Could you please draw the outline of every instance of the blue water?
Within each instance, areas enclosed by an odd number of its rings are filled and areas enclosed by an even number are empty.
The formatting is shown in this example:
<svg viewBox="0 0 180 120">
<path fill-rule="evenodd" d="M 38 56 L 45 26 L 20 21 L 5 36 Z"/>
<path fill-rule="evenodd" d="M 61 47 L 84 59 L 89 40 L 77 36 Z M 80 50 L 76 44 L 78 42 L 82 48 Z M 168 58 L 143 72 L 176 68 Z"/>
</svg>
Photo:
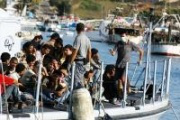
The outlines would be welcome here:
<svg viewBox="0 0 180 120">
<path fill-rule="evenodd" d="M 175 110 L 176 114 L 180 117 L 180 57 L 172 57 L 172 69 L 171 73 L 170 90 L 170 102 L 171 102 L 173 107 Z M 114 45 L 109 45 L 105 43 L 93 42 L 91 42 L 93 49 L 93 47 L 98 49 L 101 60 L 104 61 L 105 64 L 115 64 L 116 58 L 116 56 L 111 56 L 109 53 L 109 49 L 112 49 Z M 173 112 L 172 113 L 172 109 L 170 109 L 159 119 L 162 120 L 176 120 L 176 118 Z M 160 56 L 153 56 L 152 54 L 152 61 L 157 60 L 163 60 L 168 59 L 168 57 Z M 70 37 L 64 39 L 64 45 L 69 44 L 73 45 L 72 44 L 74 39 L 73 39 Z M 136 63 L 138 59 L 138 54 L 134 53 L 132 53 L 132 55 L 131 62 Z M 162 62 L 160 63 L 159 63 L 157 68 L 162 71 L 163 62 Z M 160 80 L 161 78 L 160 71 L 159 73 L 158 71 L 159 77 Z M 137 70 L 137 72 L 140 72 L 142 70 Z M 132 75 L 132 70 L 130 70 L 130 71 Z M 134 84 L 133 82 L 132 84 Z M 158 75 L 157 76 L 158 78 Z"/>
</svg>

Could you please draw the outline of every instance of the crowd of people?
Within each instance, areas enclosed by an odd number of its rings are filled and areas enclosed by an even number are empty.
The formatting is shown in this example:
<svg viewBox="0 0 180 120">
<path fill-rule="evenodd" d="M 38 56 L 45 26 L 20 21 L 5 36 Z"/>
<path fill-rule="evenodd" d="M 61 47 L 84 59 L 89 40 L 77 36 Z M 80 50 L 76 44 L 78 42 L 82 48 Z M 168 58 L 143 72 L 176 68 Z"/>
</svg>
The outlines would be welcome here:
<svg viewBox="0 0 180 120">
<path fill-rule="evenodd" d="M 40 106 L 45 105 L 58 108 L 66 107 L 66 103 L 68 103 L 70 92 L 69 93 L 71 77 L 72 62 L 76 64 L 75 70 L 74 83 L 73 89 L 86 88 L 91 92 L 93 100 L 98 90 L 97 84 L 99 83 L 100 77 L 101 62 L 99 56 L 98 49 L 91 47 L 91 43 L 88 37 L 84 33 L 84 24 L 80 23 L 76 26 L 77 35 L 74 41 L 73 45 L 68 44 L 64 46 L 63 42 L 58 33 L 52 34 L 50 40 L 44 43 L 42 41 L 42 36 L 35 36 L 33 40 L 25 43 L 22 48 L 22 53 L 18 57 L 11 57 L 10 53 L 4 52 L 1 55 L 1 59 L 2 63 L 0 66 L 0 93 L 2 97 L 2 102 L 4 106 L 8 100 L 9 111 L 11 111 L 13 106 L 15 106 L 19 109 L 22 109 L 27 106 L 35 104 L 37 84 L 40 68 L 41 70 L 41 85 L 42 89 L 40 95 L 39 103 Z M 119 99 L 121 94 L 119 89 L 120 83 L 124 84 L 124 77 L 125 63 L 130 60 L 130 55 L 131 51 L 139 51 L 140 55 L 139 62 L 141 61 L 143 54 L 142 50 L 136 45 L 129 42 L 123 44 L 122 41 L 117 43 L 114 49 L 109 51 L 113 56 L 117 51 L 118 55 L 116 65 L 107 65 L 103 77 L 103 84 L 104 90 L 103 94 L 108 101 L 114 103 L 114 98 Z"/>
</svg>

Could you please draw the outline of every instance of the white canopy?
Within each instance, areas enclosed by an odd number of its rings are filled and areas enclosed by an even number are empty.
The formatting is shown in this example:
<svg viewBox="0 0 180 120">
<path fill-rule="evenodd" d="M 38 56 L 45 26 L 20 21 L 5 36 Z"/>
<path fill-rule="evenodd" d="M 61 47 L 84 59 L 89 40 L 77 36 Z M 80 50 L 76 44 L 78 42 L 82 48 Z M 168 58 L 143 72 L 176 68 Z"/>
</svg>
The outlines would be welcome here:
<svg viewBox="0 0 180 120">
<path fill-rule="evenodd" d="M 4 10 L 0 8 L 0 17 L 9 17 L 9 14 Z"/>
</svg>

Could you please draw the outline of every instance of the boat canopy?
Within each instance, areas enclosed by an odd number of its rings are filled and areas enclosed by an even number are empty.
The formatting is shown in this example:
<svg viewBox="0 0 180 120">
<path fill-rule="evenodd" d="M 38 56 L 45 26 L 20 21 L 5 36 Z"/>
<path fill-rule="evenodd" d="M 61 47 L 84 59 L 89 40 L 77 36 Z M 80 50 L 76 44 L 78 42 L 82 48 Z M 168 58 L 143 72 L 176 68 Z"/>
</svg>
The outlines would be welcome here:
<svg viewBox="0 0 180 120">
<path fill-rule="evenodd" d="M 4 17 L 3 18 L 5 17 L 9 17 L 9 14 L 4 10 L 0 8 L 0 17 Z"/>
</svg>

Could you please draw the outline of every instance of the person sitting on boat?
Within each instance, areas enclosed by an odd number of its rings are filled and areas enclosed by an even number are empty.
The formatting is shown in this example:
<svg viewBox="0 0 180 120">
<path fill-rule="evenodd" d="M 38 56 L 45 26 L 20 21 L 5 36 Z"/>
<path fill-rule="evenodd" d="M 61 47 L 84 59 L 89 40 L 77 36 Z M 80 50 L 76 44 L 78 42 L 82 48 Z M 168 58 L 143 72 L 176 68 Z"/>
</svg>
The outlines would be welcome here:
<svg viewBox="0 0 180 120">
<path fill-rule="evenodd" d="M 35 95 L 34 93 L 34 89 L 36 84 L 37 78 L 37 71 L 35 71 L 35 67 L 36 59 L 34 55 L 28 55 L 26 58 L 27 66 L 28 64 L 27 70 L 24 75 L 20 78 L 20 81 L 26 89 L 25 92 L 27 92 L 31 94 L 31 95 Z"/>
<path fill-rule="evenodd" d="M 1 59 L 2 63 L 0 65 L 0 73 L 8 74 L 6 73 L 9 71 L 3 71 L 3 68 L 7 67 L 6 68 L 10 65 L 9 64 L 11 57 L 11 55 L 7 52 L 3 52 L 1 55 Z"/>
<path fill-rule="evenodd" d="M 113 65 L 107 65 L 105 69 L 105 71 L 103 75 L 103 84 L 104 90 L 103 94 L 106 99 L 110 101 L 108 102 L 115 104 L 118 97 L 118 93 L 116 85 L 116 82 L 114 78 L 115 76 L 115 66 Z"/>
<path fill-rule="evenodd" d="M 62 68 L 69 70 L 68 71 L 69 73 L 70 69 L 69 67 L 68 69 L 68 64 L 70 64 L 70 61 L 72 57 L 73 47 L 72 45 L 68 44 L 65 46 L 64 45 L 63 56 L 60 61 L 61 67 Z"/>
<path fill-rule="evenodd" d="M 34 99 L 32 95 L 28 93 L 26 93 L 24 92 L 26 88 L 23 86 L 24 85 L 20 83 L 20 81 L 21 77 L 25 74 L 26 70 L 26 68 L 24 64 L 21 63 L 17 64 L 17 65 L 14 72 L 9 74 L 8 76 L 11 78 L 13 78 L 13 79 L 18 81 L 18 86 L 19 90 L 18 90 L 21 97 L 21 100 L 26 103 L 22 104 L 25 106 L 31 104 L 29 103 L 33 103 Z"/>
<path fill-rule="evenodd" d="M 38 34 L 40 35 L 36 35 L 31 42 L 37 50 L 40 50 L 41 48 L 41 40 L 43 40 L 43 39 L 42 35 Z"/>
<path fill-rule="evenodd" d="M 60 62 L 61 57 L 62 59 L 63 53 L 63 40 L 61 38 L 57 38 L 54 45 L 53 50 L 52 56 L 59 62 Z"/>
<path fill-rule="evenodd" d="M 84 32 L 85 28 L 84 24 L 82 23 L 78 23 L 76 27 L 77 35 L 74 42 L 73 47 L 74 48 L 71 61 L 70 63 L 73 63 L 75 60 L 76 65 L 75 70 L 74 82 L 75 80 L 74 88 L 76 89 L 84 87 L 83 85 L 84 81 L 83 82 L 84 74 L 87 73 L 85 72 L 90 70 L 90 66 L 91 52 L 91 44 L 89 39 L 85 34 Z"/>
<path fill-rule="evenodd" d="M 39 61 L 43 58 L 43 56 L 47 55 L 51 52 L 52 48 L 52 46 L 47 44 L 44 44 L 41 48 L 41 50 L 36 52 L 36 60 Z"/>
<path fill-rule="evenodd" d="M 0 73 L 0 92 L 2 93 L 0 93 L 2 97 L 2 104 L 5 105 L 7 100 L 7 102 L 11 101 L 8 106 L 8 111 L 11 112 L 12 110 L 12 103 L 14 104 L 18 104 L 18 109 L 22 109 L 22 104 L 20 103 L 22 103 L 20 95 L 18 89 L 18 84 L 19 86 L 18 80 L 13 79 L 3 74 L 8 70 L 8 67 L 6 66 L 4 66 L 3 71 L 4 72 Z"/>
<path fill-rule="evenodd" d="M 36 55 L 36 51 L 37 51 L 33 44 L 30 42 L 26 42 L 23 46 L 23 51 L 26 56 L 30 54 L 35 56 Z"/>
<path fill-rule="evenodd" d="M 111 56 L 112 55 L 114 56 L 117 52 L 117 58 L 115 67 L 116 67 L 115 77 L 115 80 L 119 81 L 118 82 L 118 88 L 119 94 L 121 94 L 123 89 L 122 87 L 124 86 L 125 80 L 125 75 L 126 63 L 129 62 L 130 62 L 131 54 L 132 50 L 133 51 L 139 52 L 139 58 L 138 63 L 140 64 L 143 57 L 143 51 L 140 47 L 135 44 L 131 42 L 127 39 L 120 39 L 120 40 L 115 46 L 113 49 L 110 49 Z M 128 90 L 128 93 L 131 92 L 129 81 L 127 86 Z M 122 35 L 124 35 L 123 33 Z"/>
<path fill-rule="evenodd" d="M 45 43 L 46 44 L 48 44 L 54 47 L 55 45 L 56 40 L 61 37 L 59 35 L 59 34 L 55 32 L 55 33 L 52 34 L 50 40 Z"/>
<path fill-rule="evenodd" d="M 92 80 L 91 80 L 94 75 L 93 70 L 89 70 L 91 71 L 87 71 L 84 75 L 84 81 L 83 86 L 90 91 L 91 94 L 92 92 L 92 86 L 93 88 L 92 84 Z"/>
<path fill-rule="evenodd" d="M 91 63 L 90 61 L 91 65 L 91 69 L 92 69 L 94 73 L 94 76 L 93 79 L 95 83 L 98 79 L 100 74 L 100 66 L 101 68 L 100 64 L 101 65 L 98 51 L 96 48 L 92 48 L 91 51 L 92 55 L 91 53 Z"/>
<path fill-rule="evenodd" d="M 44 57 L 43 64 L 47 71 L 49 76 L 53 74 L 54 72 L 60 68 L 60 64 L 59 63 L 54 57 L 50 55 L 47 55 Z"/>
<path fill-rule="evenodd" d="M 90 64 L 91 62 L 91 68 L 93 72 L 93 76 L 91 81 L 92 83 L 92 93 L 91 93 L 93 98 L 97 99 L 95 98 L 97 98 L 97 93 L 99 89 L 98 90 L 97 86 L 100 80 L 100 74 L 101 64 L 98 50 L 96 48 L 92 48 L 91 51 L 92 55 L 91 53 L 91 59 Z"/>
<path fill-rule="evenodd" d="M 10 60 L 7 73 L 8 74 L 14 73 L 17 65 L 18 63 L 18 59 L 16 57 L 12 57 Z"/>
<path fill-rule="evenodd" d="M 52 75 L 48 77 L 49 78 L 43 80 L 43 100 L 44 100 L 46 105 L 53 105 L 53 107 L 60 108 L 63 106 L 68 99 L 69 95 L 70 95 L 67 84 L 65 81 L 65 76 L 66 78 L 68 74 L 66 69 L 62 69 L 58 70 Z"/>
</svg>

